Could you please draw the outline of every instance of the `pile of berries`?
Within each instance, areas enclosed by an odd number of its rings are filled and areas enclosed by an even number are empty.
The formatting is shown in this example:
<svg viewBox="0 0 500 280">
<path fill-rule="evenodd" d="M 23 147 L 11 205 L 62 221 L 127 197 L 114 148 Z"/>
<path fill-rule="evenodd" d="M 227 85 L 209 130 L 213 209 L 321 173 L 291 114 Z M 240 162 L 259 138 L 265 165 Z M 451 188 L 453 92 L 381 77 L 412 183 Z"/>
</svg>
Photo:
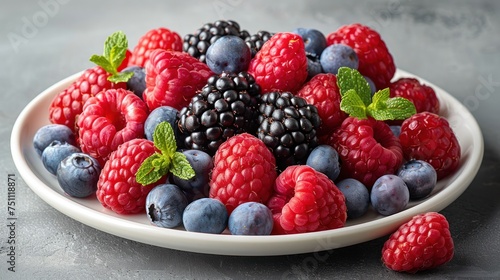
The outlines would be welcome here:
<svg viewBox="0 0 500 280">
<path fill-rule="evenodd" d="M 164 27 L 148 31 L 131 52 L 123 32 L 113 33 L 106 42 L 103 55 L 95 55 L 90 59 L 98 65 L 87 70 L 69 87 L 56 95 L 48 109 L 51 124 L 41 128 L 35 135 L 34 145 L 48 171 L 56 176 L 61 187 L 68 195 L 76 197 L 96 196 L 102 206 L 120 214 L 145 214 L 153 225 L 169 228 L 183 227 L 187 231 L 257 235 L 306 233 L 343 227 L 348 219 L 359 218 L 372 208 L 383 216 L 403 211 L 410 201 L 422 199 L 430 195 L 439 180 L 452 174 L 459 166 L 461 153 L 458 141 L 447 120 L 439 114 L 439 100 L 432 88 L 408 77 L 394 80 L 396 67 L 387 46 L 376 31 L 362 24 L 345 25 L 325 36 L 319 30 L 302 28 L 287 32 L 260 31 L 252 35 L 233 21 L 218 20 L 182 37 L 177 33 Z M 431 245 L 427 243 L 425 263 L 401 263 L 404 253 L 397 250 L 399 242 L 412 242 L 394 236 L 384 248 L 384 262 L 393 269 L 411 271 L 433 267 Z M 420 235 L 433 230 L 427 223 L 441 223 L 446 253 L 440 253 L 438 265 L 451 259 L 453 247 L 444 217 L 434 213 L 432 217 L 421 217 L 411 222 L 421 225 Z M 400 235 L 408 234 L 405 228 Z"/>
</svg>

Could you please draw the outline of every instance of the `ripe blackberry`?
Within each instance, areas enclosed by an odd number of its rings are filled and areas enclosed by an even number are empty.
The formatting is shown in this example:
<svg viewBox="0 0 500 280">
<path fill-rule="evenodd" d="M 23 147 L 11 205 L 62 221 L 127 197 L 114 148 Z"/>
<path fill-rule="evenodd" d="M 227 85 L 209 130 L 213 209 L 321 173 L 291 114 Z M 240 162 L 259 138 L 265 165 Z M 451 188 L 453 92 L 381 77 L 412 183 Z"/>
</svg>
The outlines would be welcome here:
<svg viewBox="0 0 500 280">
<path fill-rule="evenodd" d="M 261 30 L 254 34 L 245 38 L 246 45 L 250 48 L 251 52 L 253 58 L 257 52 L 261 49 L 265 42 L 267 42 L 273 35 L 274 34 L 267 31 L 265 31 Z"/>
<path fill-rule="evenodd" d="M 230 20 L 218 20 L 213 23 L 207 23 L 197 30 L 192 34 L 188 34 L 184 36 L 183 43 L 183 51 L 194 57 L 198 59 L 202 62 L 205 62 L 205 55 L 210 45 L 223 36 L 230 35 L 238 36 L 244 40 L 249 36 L 248 32 L 244 30 L 240 30 L 240 26 L 237 22 Z"/>
<path fill-rule="evenodd" d="M 210 77 L 207 83 L 200 92 L 192 98 L 190 104 L 179 111 L 179 119 L 178 126 L 184 140 L 184 148 L 201 150 L 213 156 L 220 145 L 228 138 L 234 135 L 246 132 L 251 134 L 255 134 L 257 127 L 258 108 L 260 101 L 260 88 L 253 77 L 245 71 L 238 74 L 232 74 L 224 73 Z"/>
<path fill-rule="evenodd" d="M 321 124 L 321 120 L 316 107 L 308 103 L 301 97 L 295 96 L 289 92 L 271 92 L 261 95 L 262 102 L 259 107 L 260 114 L 258 118 L 260 125 L 257 131 L 257 135 L 273 152 L 275 156 L 278 168 L 282 171 L 288 166 L 298 164 L 305 164 L 310 151 L 318 145 L 317 131 Z"/>
</svg>

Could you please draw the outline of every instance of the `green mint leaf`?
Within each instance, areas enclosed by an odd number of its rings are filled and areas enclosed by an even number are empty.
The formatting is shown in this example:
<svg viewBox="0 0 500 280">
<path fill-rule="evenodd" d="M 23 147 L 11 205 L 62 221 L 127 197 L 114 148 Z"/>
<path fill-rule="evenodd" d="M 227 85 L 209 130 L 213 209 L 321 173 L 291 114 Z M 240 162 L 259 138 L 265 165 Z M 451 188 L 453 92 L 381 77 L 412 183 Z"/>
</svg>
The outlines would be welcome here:
<svg viewBox="0 0 500 280">
<path fill-rule="evenodd" d="M 172 165 L 171 170 L 172 174 L 182 179 L 186 180 L 190 179 L 195 176 L 195 172 L 193 168 L 191 166 L 185 155 L 179 152 L 176 152 L 173 156 L 172 161 Z"/>
<path fill-rule="evenodd" d="M 409 100 L 405 98 L 401 97 L 396 97 L 389 99 L 387 102 L 387 107 L 388 109 L 394 117 L 395 120 L 405 119 L 410 117 L 416 113 L 416 109 L 414 104 Z"/>
<path fill-rule="evenodd" d="M 369 115 L 377 120 L 385 121 L 386 120 L 390 120 L 405 119 L 416 113 L 415 107 L 413 103 L 407 99 L 399 97 L 390 98 L 390 92 L 388 88 L 385 89 L 378 91 L 374 94 L 373 98 L 373 102 L 368 106 L 367 111 L 368 115 Z"/>
<path fill-rule="evenodd" d="M 121 72 L 114 74 L 109 77 L 108 76 L 108 80 L 114 83 L 125 82 L 126 82 L 135 74 L 132 72 Z"/>
<path fill-rule="evenodd" d="M 389 100 L 390 96 L 390 92 L 388 88 L 386 88 L 378 91 L 373 95 L 372 102 L 368 107 L 369 112 L 370 111 L 377 110 L 384 110 L 388 107 L 387 106 L 386 102 Z"/>
<path fill-rule="evenodd" d="M 109 36 L 105 41 L 103 55 L 95 55 L 91 56 L 90 60 L 102 68 L 111 75 L 108 80 L 112 82 L 126 82 L 133 75 L 119 75 L 118 69 L 121 64 L 125 58 L 128 47 L 128 43 L 127 39 L 125 35 L 122 31 L 117 31 Z"/>
<path fill-rule="evenodd" d="M 154 144 L 161 152 L 164 156 L 172 157 L 174 153 L 175 153 L 177 149 L 174 131 L 169 122 L 163 121 L 157 125 L 153 134 L 153 138 Z"/>
<path fill-rule="evenodd" d="M 350 90 L 355 90 L 366 107 L 371 103 L 371 90 L 369 85 L 365 78 L 360 74 L 358 70 L 345 67 L 340 67 L 337 76 L 337 83 L 340 90 L 340 93 L 342 97 Z"/>
<path fill-rule="evenodd" d="M 361 98 L 354 89 L 351 89 L 344 93 L 341 100 L 340 106 L 341 110 L 342 110 L 352 117 L 356 117 L 362 119 L 368 118 L 367 117 L 366 112 L 366 108 L 365 104 Z"/>
<path fill-rule="evenodd" d="M 98 65 L 103 68 L 106 72 L 111 73 L 116 72 L 116 69 L 111 64 L 104 56 L 98 55 L 92 55 L 90 59 L 90 61 Z"/>
<path fill-rule="evenodd" d="M 149 157 L 142 163 L 140 167 L 136 173 L 136 181 L 141 184 L 145 186 L 156 182 L 160 179 L 166 174 L 168 173 L 168 168 L 169 164 L 165 160 L 165 159 L 161 154 L 155 153 Z"/>
</svg>

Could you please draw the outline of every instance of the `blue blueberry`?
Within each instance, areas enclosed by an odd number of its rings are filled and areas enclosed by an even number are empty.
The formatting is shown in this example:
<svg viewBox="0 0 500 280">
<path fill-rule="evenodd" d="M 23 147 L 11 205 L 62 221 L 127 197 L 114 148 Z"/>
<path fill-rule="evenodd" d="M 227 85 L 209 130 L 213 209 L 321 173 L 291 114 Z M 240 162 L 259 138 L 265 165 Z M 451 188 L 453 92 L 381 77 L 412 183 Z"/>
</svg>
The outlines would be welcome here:
<svg viewBox="0 0 500 280">
<path fill-rule="evenodd" d="M 332 147 L 328 145 L 319 145 L 311 151 L 306 161 L 306 165 L 307 165 L 322 173 L 326 175 L 330 180 L 335 181 L 339 175 L 340 171 L 340 164 L 338 152 Z"/>
<path fill-rule="evenodd" d="M 228 221 L 228 229 L 232 235 L 270 235 L 273 228 L 273 218 L 271 210 L 266 206 L 257 202 L 246 202 L 237 206 L 230 215 Z"/>
<path fill-rule="evenodd" d="M 228 218 L 228 213 L 224 204 L 217 199 L 209 198 L 201 198 L 190 203 L 183 212 L 183 223 L 186 230 L 192 232 L 212 233 L 217 234 L 222 233 L 227 226 Z"/>
<path fill-rule="evenodd" d="M 65 142 L 61 142 L 58 140 L 54 140 L 51 144 L 44 149 L 42 153 L 42 162 L 44 166 L 51 174 L 56 175 L 57 170 L 60 163 L 63 159 L 74 153 L 80 152 L 79 148 Z"/>
<path fill-rule="evenodd" d="M 390 128 L 392 132 L 395 136 L 399 138 L 399 136 L 401 132 L 401 126 L 399 125 L 390 125 Z"/>
<path fill-rule="evenodd" d="M 348 178 L 340 181 L 336 184 L 339 190 L 343 193 L 346 200 L 347 211 L 347 215 L 349 219 L 357 218 L 362 216 L 368 211 L 370 203 L 370 195 L 368 190 L 364 184 L 357 180 L 352 178 Z"/>
<path fill-rule="evenodd" d="M 146 76 L 144 68 L 139 66 L 131 66 L 127 67 L 120 72 L 124 73 L 128 73 L 132 72 L 133 76 L 127 81 L 127 89 L 131 91 L 136 95 L 142 99 L 143 93 L 146 88 L 145 76 Z"/>
<path fill-rule="evenodd" d="M 326 38 L 323 33 L 318 30 L 314 29 L 306 28 L 296 28 L 291 32 L 300 35 L 304 42 L 306 54 L 307 53 L 313 54 L 319 57 L 323 51 L 327 46 L 327 42 Z"/>
<path fill-rule="evenodd" d="M 398 170 L 397 175 L 403 179 L 407 186 L 409 190 L 410 200 L 415 200 L 423 198 L 429 195 L 435 187 L 437 182 L 437 174 L 435 169 L 427 162 L 420 160 L 410 160 L 402 165 L 402 167 Z"/>
<path fill-rule="evenodd" d="M 64 125 L 58 124 L 50 124 L 44 126 L 37 130 L 34 136 L 33 140 L 33 144 L 36 151 L 39 156 L 41 156 L 44 149 L 48 146 L 55 140 L 57 140 L 61 142 L 65 142 L 72 145 L 76 145 L 76 141 L 74 133 L 72 132 L 70 128 Z"/>
<path fill-rule="evenodd" d="M 185 193 L 189 201 L 191 201 L 208 196 L 209 190 L 210 171 L 211 171 L 214 165 L 211 156 L 205 152 L 198 150 L 186 150 L 182 152 L 186 157 L 191 166 L 195 170 L 195 175 L 193 178 L 186 180 L 173 175 L 172 178 L 172 183 L 180 187 Z"/>
<path fill-rule="evenodd" d="M 397 176 L 392 174 L 382 176 L 376 180 L 373 186 L 370 194 L 370 198 L 372 205 L 377 212 L 381 214 L 386 216 L 394 214 L 404 210 L 407 205 L 409 201 L 409 192 L 408 188 L 405 183 L 401 178 Z"/>
<path fill-rule="evenodd" d="M 101 167 L 97 161 L 92 157 L 84 153 L 73 153 L 62 161 L 59 166 L 57 172 L 57 179 L 60 186 L 69 196 L 81 198 L 87 197 L 96 192 L 97 184 L 101 170 Z"/>
<path fill-rule="evenodd" d="M 216 40 L 208 49 L 206 55 L 206 62 L 208 66 L 214 73 L 219 74 L 223 72 L 230 73 L 238 73 L 247 69 L 251 59 L 251 51 L 243 39 L 237 36 L 227 35 Z"/>
<path fill-rule="evenodd" d="M 153 188 L 148 194 L 146 198 L 146 211 L 149 221 L 157 226 L 167 228 L 173 228 L 181 225 L 183 213 L 188 203 L 186 196 L 178 186 L 171 184 L 162 184 Z"/>
<path fill-rule="evenodd" d="M 153 141 L 153 135 L 156 128 L 158 124 L 165 121 L 169 123 L 173 127 L 175 137 L 179 142 L 178 136 L 179 134 L 176 117 L 177 119 L 178 110 L 172 107 L 168 106 L 160 106 L 151 111 L 146 120 L 144 124 L 144 129 L 145 135 L 148 140 Z"/>
<path fill-rule="evenodd" d="M 359 60 L 357 55 L 354 50 L 350 47 L 342 44 L 334 44 L 327 47 L 321 54 L 320 58 L 320 62 L 322 67 L 325 72 L 330 73 L 337 74 L 340 67 L 348 67 L 352 69 L 357 69 L 359 65 Z"/>
</svg>

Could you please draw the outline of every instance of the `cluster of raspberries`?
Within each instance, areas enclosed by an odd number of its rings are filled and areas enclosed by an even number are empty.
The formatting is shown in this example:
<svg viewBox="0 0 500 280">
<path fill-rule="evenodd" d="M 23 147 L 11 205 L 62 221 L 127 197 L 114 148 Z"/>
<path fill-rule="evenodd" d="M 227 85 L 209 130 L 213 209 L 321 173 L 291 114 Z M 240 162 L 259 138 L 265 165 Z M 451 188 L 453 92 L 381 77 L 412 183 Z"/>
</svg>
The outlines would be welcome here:
<svg viewBox="0 0 500 280">
<path fill-rule="evenodd" d="M 309 55 L 306 51 L 305 41 L 299 34 L 288 32 L 271 33 L 262 31 L 252 36 L 233 21 L 220 21 L 202 26 L 195 34 L 186 35 L 184 39 L 175 32 L 166 28 L 154 29 L 145 34 L 133 50 L 127 51 L 125 59 L 117 72 L 128 66 L 144 67 L 146 89 L 138 96 L 130 91 L 126 82 L 113 83 L 107 79 L 111 74 L 99 66 L 86 70 L 74 83 L 55 97 L 50 106 L 50 122 L 68 126 L 75 134 L 82 151 L 96 158 L 103 167 L 96 196 L 104 206 L 119 213 L 128 214 L 144 211 L 145 195 L 156 183 L 145 187 L 138 184 L 133 176 L 145 158 L 156 152 L 150 140 L 144 138 L 144 123 L 150 111 L 162 106 L 169 106 L 179 111 L 177 119 L 181 148 L 203 150 L 213 156 L 214 165 L 210 180 L 210 196 L 221 200 L 230 211 L 245 201 L 257 201 L 267 205 L 273 212 L 275 234 L 300 233 L 339 228 L 345 224 L 347 216 L 344 196 L 325 175 L 304 164 L 309 152 L 319 144 L 329 144 L 338 151 L 342 165 L 340 178 L 355 178 L 370 187 L 379 176 L 395 172 L 406 159 L 422 159 L 428 161 L 437 170 L 438 178 L 443 178 L 456 170 L 460 157 L 459 145 L 448 123 L 439 114 L 439 101 L 432 89 L 415 79 L 405 78 L 393 81 L 396 67 L 386 45 L 376 31 L 361 24 L 346 25 L 325 36 L 327 45 L 342 44 L 352 47 L 359 59 L 359 73 L 372 80 L 377 89 L 390 88 L 392 96 L 405 97 L 415 104 L 418 113 L 401 123 L 401 133 L 399 137 L 392 133 L 388 122 L 350 117 L 340 109 L 341 97 L 335 73 L 319 73 L 312 76 L 308 72 Z M 251 48 L 251 59 L 247 68 L 237 73 L 215 74 L 207 64 L 207 49 L 211 44 L 228 35 L 241 37 Z"/>
</svg>

